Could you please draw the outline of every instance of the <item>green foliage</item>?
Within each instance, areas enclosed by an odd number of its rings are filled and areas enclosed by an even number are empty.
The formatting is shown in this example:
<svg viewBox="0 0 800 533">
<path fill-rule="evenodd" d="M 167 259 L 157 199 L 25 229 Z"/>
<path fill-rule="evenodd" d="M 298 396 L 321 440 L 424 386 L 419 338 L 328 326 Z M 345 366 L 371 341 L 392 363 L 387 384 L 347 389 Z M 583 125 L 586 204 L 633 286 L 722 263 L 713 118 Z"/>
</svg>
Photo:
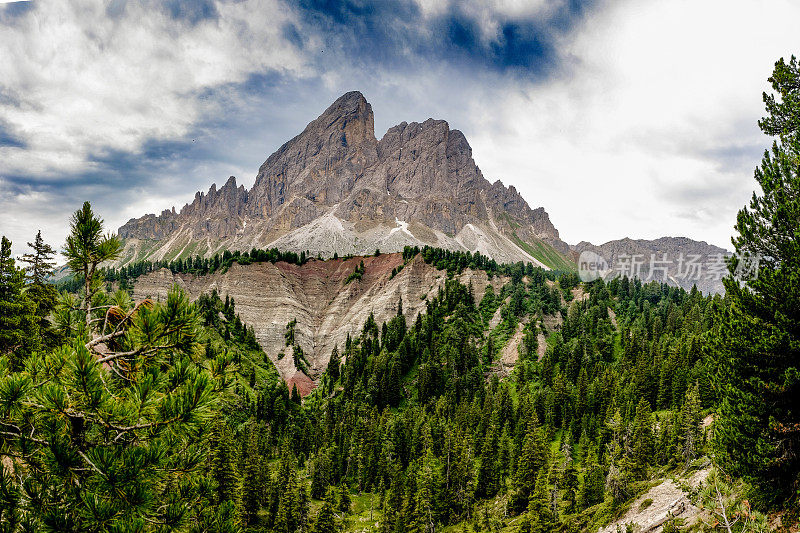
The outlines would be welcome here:
<svg viewBox="0 0 800 533">
<path fill-rule="evenodd" d="M 792 56 L 788 63 L 782 58 L 776 62 L 772 76 L 768 80 L 777 95 L 764 93 L 763 98 L 768 115 L 759 121 L 759 125 L 763 132 L 770 136 L 779 137 L 784 144 L 789 145 L 796 144 L 800 139 L 798 135 L 800 131 L 800 90 L 800 67 L 796 57 Z"/>
<path fill-rule="evenodd" d="M 134 527 L 144 517 L 169 524 L 177 529 L 188 526 L 203 506 L 197 496 L 205 491 L 202 460 L 205 446 L 204 427 L 216 404 L 215 378 L 187 358 L 187 350 L 171 351 L 172 365 L 162 369 L 165 353 L 160 351 L 130 359 L 124 378 L 104 369 L 79 339 L 47 356 L 31 356 L 26 362 L 24 371 L 17 373 L 5 371 L 0 376 L 0 398 L 4 445 L 14 458 L 13 479 L 28 479 L 22 488 L 25 495 L 16 502 L 22 514 L 41 526 L 66 531 L 92 530 L 112 520 L 121 527 Z M 163 311 L 158 305 L 152 312 L 160 315 Z"/>
<path fill-rule="evenodd" d="M 709 530 L 714 531 L 726 531 L 732 533 L 744 533 L 748 532 L 757 533 L 772 531 L 766 516 L 752 509 L 746 497 L 749 489 L 740 481 L 733 480 L 721 473 L 718 469 L 713 469 L 706 479 L 698 495 L 703 507 L 710 513 L 712 526 Z"/>
<path fill-rule="evenodd" d="M 204 275 L 220 271 L 225 272 L 235 263 L 246 265 L 257 263 L 269 262 L 273 264 L 281 262 L 297 265 L 304 265 L 309 259 L 308 255 L 304 252 L 300 254 L 293 252 L 281 251 L 276 248 L 266 250 L 253 248 L 249 251 L 225 251 L 221 254 L 217 253 L 212 257 L 189 256 L 184 259 L 178 258 L 171 260 L 159 260 L 155 261 L 145 260 L 133 262 L 119 268 L 109 267 L 103 270 L 105 282 L 118 282 L 122 285 L 128 286 L 140 276 L 165 268 L 174 273 L 186 273 L 196 275 Z M 72 283 L 66 287 L 73 287 Z"/>
<path fill-rule="evenodd" d="M 312 533 L 335 533 L 339 530 L 336 523 L 334 512 L 335 490 L 329 490 L 324 502 L 320 509 L 314 522 Z"/>
<path fill-rule="evenodd" d="M 345 286 L 346 285 L 353 281 L 360 281 L 365 273 L 365 268 L 363 260 L 361 260 L 358 265 L 352 273 L 348 275 L 344 282 Z"/>
<path fill-rule="evenodd" d="M 98 270 L 84 283 L 84 298 L 63 294 L 52 315 L 53 323 L 70 344 L 45 354 L 27 354 L 18 372 L 4 359 L 0 383 L 0 407 L 4 449 L 18 452 L 17 473 L 28 472 L 28 461 L 41 471 L 30 489 L 13 474 L 0 478 L 2 519 L 21 526 L 28 520 L 38 527 L 48 515 L 33 508 L 67 510 L 69 521 L 59 528 L 101 530 L 113 519 L 127 529 L 214 531 L 338 531 L 363 510 L 365 498 L 375 496 L 380 531 L 432 531 L 455 525 L 494 529 L 510 523 L 524 531 L 572 531 L 588 523 L 598 523 L 624 507 L 653 469 L 682 465 L 705 452 L 698 416 L 718 398 L 703 385 L 711 383 L 708 335 L 728 302 L 675 288 L 625 279 L 581 285 L 576 276 L 547 272 L 525 264 L 500 265 L 479 254 L 408 248 L 402 255 L 406 262 L 418 256 L 451 274 L 437 295 L 428 295 L 423 312 L 407 320 L 399 301 L 396 315 L 381 325 L 371 313 L 362 329 L 333 351 L 320 387 L 302 400 L 281 381 L 247 325 L 237 316 L 234 299 L 213 292 L 192 303 L 175 289 L 164 302 L 134 302 L 126 290 L 107 295 Z M 174 267 L 199 274 L 264 256 L 254 253 L 182 260 Z M 475 288 L 452 279 L 465 268 L 479 268 L 508 280 L 501 290 L 488 286 L 479 304 Z M 521 358 L 510 375 L 497 357 L 516 332 L 522 330 Z M 299 368 L 306 364 L 292 321 L 286 328 L 286 341 Z M 152 266 L 105 272 L 123 285 Z M 561 305 L 579 285 L 587 298 Z M 541 362 L 537 356 L 540 331 L 549 335 Z M 76 450 L 91 460 L 98 472 Z"/>
<path fill-rule="evenodd" d="M 39 333 L 41 317 L 37 317 L 38 306 L 36 300 L 32 299 L 26 289 L 24 271 L 16 267 L 15 262 L 11 254 L 11 242 L 3 236 L 0 245 L 0 355 L 7 354 L 10 358 L 11 364 L 16 367 L 20 367 L 22 355 L 39 347 Z"/>
<path fill-rule="evenodd" d="M 747 477 L 759 490 L 758 502 L 771 504 L 798 493 L 800 474 L 800 455 L 792 451 L 800 448 L 800 434 L 796 429 L 800 423 L 800 385 L 798 363 L 800 359 L 800 147 L 797 135 L 800 113 L 798 94 L 800 82 L 796 59 L 789 62 L 779 61 L 770 80 L 781 98 L 780 102 L 770 95 L 764 95 L 768 116 L 759 123 L 766 134 L 781 136 L 781 144 L 776 143 L 764 156 L 755 176 L 762 193 L 754 193 L 750 205 L 739 212 L 733 244 L 742 258 L 760 257 L 756 275 L 741 285 L 732 277 L 745 266 L 745 259 L 733 260 L 730 265 L 732 276 L 724 280 L 730 305 L 720 310 L 721 319 L 715 333 L 721 398 L 715 430 L 714 447 L 719 465 L 723 465 L 730 474 Z"/>
<path fill-rule="evenodd" d="M 45 243 L 39 229 L 33 243 L 27 242 L 28 246 L 33 249 L 33 253 L 28 253 L 23 255 L 21 261 L 28 264 L 26 268 L 26 276 L 34 285 L 44 285 L 53 273 L 55 263 L 52 259 L 56 252 L 49 244 Z"/>
<path fill-rule="evenodd" d="M 41 231 L 38 231 L 34 241 L 26 243 L 34 252 L 22 255 L 21 261 L 29 266 L 25 267 L 27 283 L 26 294 L 36 305 L 36 314 L 38 318 L 38 328 L 41 339 L 41 344 L 48 349 L 55 347 L 60 340 L 51 327 L 49 315 L 54 311 L 58 297 L 58 293 L 56 289 L 49 281 L 54 271 L 54 263 L 53 258 L 55 251 L 49 244 L 45 243 L 41 235 Z"/>
<path fill-rule="evenodd" d="M 85 325 L 87 331 L 91 331 L 91 321 L 90 310 L 92 306 L 92 299 L 99 289 L 101 281 L 96 275 L 98 266 L 107 261 L 115 259 L 119 256 L 122 246 L 118 238 L 112 235 L 103 235 L 103 220 L 95 215 L 88 200 L 82 207 L 73 214 L 70 223 L 70 230 L 63 253 L 67 260 L 67 264 L 75 275 L 80 275 L 84 281 L 84 294 L 83 307 L 85 314 Z"/>
<path fill-rule="evenodd" d="M 650 463 L 653 451 L 653 438 L 652 431 L 653 423 L 649 404 L 646 399 L 641 399 L 638 404 L 636 410 L 636 415 L 632 424 L 632 434 L 630 439 L 631 443 L 626 450 L 626 463 L 625 468 L 632 481 L 639 481 L 647 479 L 647 470 Z M 698 442 L 694 441 L 693 446 L 697 446 Z M 699 429 L 699 424 L 694 428 Z"/>
</svg>

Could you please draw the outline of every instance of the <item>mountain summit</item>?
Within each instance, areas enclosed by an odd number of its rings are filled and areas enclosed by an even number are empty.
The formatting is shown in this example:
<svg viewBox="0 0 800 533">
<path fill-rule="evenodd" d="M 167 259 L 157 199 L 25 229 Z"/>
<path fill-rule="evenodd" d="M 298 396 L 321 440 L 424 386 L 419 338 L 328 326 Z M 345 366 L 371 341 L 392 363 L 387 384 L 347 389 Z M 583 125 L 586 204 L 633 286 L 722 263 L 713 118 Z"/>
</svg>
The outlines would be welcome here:
<svg viewBox="0 0 800 533">
<path fill-rule="evenodd" d="M 542 207 L 532 209 L 514 188 L 486 180 L 472 158 L 472 150 L 462 132 L 451 129 L 446 121 L 429 119 L 423 122 L 402 123 L 389 129 L 379 141 L 375 136 L 372 107 L 359 91 L 344 93 L 298 135 L 276 150 L 259 169 L 254 185 L 248 192 L 231 177 L 219 190 L 213 184 L 207 193 L 198 192 L 193 201 L 178 212 L 174 209 L 128 221 L 118 232 L 126 240 L 122 263 L 145 259 L 169 259 L 191 255 L 208 255 L 225 250 L 275 247 L 324 255 L 372 253 L 375 249 L 398 251 L 406 245 L 430 245 L 443 248 L 480 252 L 502 262 L 525 260 L 549 268 L 565 268 L 570 251 Z"/>
</svg>

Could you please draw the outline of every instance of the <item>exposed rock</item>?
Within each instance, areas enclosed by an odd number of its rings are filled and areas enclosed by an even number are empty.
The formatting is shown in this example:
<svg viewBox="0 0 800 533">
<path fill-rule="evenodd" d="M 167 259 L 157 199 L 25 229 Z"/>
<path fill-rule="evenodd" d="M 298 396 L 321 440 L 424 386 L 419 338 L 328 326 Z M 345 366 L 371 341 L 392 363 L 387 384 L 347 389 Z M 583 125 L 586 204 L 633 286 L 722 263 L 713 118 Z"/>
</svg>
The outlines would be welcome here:
<svg viewBox="0 0 800 533">
<path fill-rule="evenodd" d="M 702 293 L 721 293 L 725 291 L 721 281 L 721 276 L 728 272 L 721 258 L 731 254 L 727 250 L 704 242 L 682 237 L 665 237 L 653 240 L 635 240 L 628 238 L 613 241 L 597 246 L 587 242 L 582 242 L 571 247 L 574 258 L 578 259 L 580 253 L 587 250 L 597 253 L 607 261 L 611 270 L 628 273 L 632 256 L 640 263 L 637 277 L 646 281 L 654 280 L 661 281 L 690 290 L 695 284 Z M 690 266 L 691 261 L 701 267 Z M 651 274 L 651 264 L 656 267 Z M 660 267 L 667 267 L 665 271 Z"/>
<path fill-rule="evenodd" d="M 598 533 L 614 533 L 621 530 L 625 530 L 627 525 L 632 525 L 635 532 L 640 533 L 657 533 L 663 530 L 664 524 L 673 518 L 685 520 L 685 525 L 688 529 L 700 519 L 702 510 L 693 504 L 688 495 L 680 485 L 671 479 L 665 479 L 632 502 L 628 511 L 620 518 L 600 529 Z M 681 481 L 695 489 L 707 478 L 711 468 L 707 466 Z"/>
<path fill-rule="evenodd" d="M 706 258 L 725 250 L 688 239 L 664 238 L 653 241 L 623 239 L 598 246 L 583 242 L 571 247 L 563 242 L 542 206 L 533 210 L 515 188 L 485 179 L 472 157 L 472 149 L 461 131 L 451 129 L 446 121 L 431 119 L 394 126 L 378 141 L 375 136 L 373 110 L 360 92 L 349 92 L 338 99 L 304 130 L 273 153 L 260 168 L 252 188 L 248 191 L 231 177 L 219 191 L 213 184 L 207 193 L 197 193 L 192 204 L 131 220 L 118 230 L 126 243 L 119 265 L 143 259 L 171 259 L 193 255 L 209 256 L 220 251 L 275 247 L 324 255 L 369 254 L 375 250 L 398 251 L 407 245 L 425 245 L 483 253 L 500 262 L 526 261 L 549 268 L 569 268 L 583 250 L 594 250 L 613 263 L 623 254 L 642 254 L 649 261 L 651 254 L 701 254 Z M 721 282 L 713 279 L 696 279 L 702 292 L 722 292 Z M 691 285 L 673 267 L 667 281 L 690 289 Z"/>
<path fill-rule="evenodd" d="M 296 388 L 300 396 L 304 397 L 311 393 L 316 387 L 316 383 L 301 371 L 297 371 L 293 376 L 286 381 L 287 388 L 291 392 L 295 388 Z"/>
<path fill-rule="evenodd" d="M 185 254 L 209 255 L 221 250 L 277 247 L 298 251 L 306 250 L 324 255 L 373 252 L 375 248 L 397 252 L 407 245 L 430 245 L 452 249 L 479 251 L 503 262 L 524 260 L 543 264 L 520 247 L 518 240 L 544 242 L 565 254 L 569 252 L 543 208 L 531 209 L 514 188 L 486 180 L 472 158 L 472 151 L 464 135 L 441 120 L 405 123 L 390 128 L 379 142 L 374 135 L 374 120 L 371 106 L 358 91 L 344 94 L 299 134 L 276 151 L 262 164 L 251 191 L 238 187 L 232 177 L 218 192 L 214 184 L 207 194 L 197 193 L 193 202 L 177 212 L 173 209 L 131 220 L 118 230 L 126 242 L 122 263 L 143 259 L 171 259 Z"/>
<path fill-rule="evenodd" d="M 427 299 L 434 297 L 447 279 L 447 273 L 428 265 L 418 256 L 412 260 L 392 279 L 391 271 L 403 264 L 402 254 L 382 254 L 376 257 L 364 257 L 365 272 L 361 280 L 344 283 L 362 259 L 358 257 L 324 261 L 312 260 L 301 266 L 285 263 L 257 263 L 249 265 L 233 264 L 227 272 L 200 276 L 173 273 L 166 268 L 138 278 L 134 286 L 134 298 L 157 297 L 164 298 L 174 283 L 182 287 L 192 299 L 215 288 L 222 297 L 228 295 L 234 298 L 236 310 L 246 324 L 253 327 L 258 341 L 285 380 L 292 378 L 297 370 L 294 365 L 290 347 L 286 347 L 284 335 L 287 323 L 296 318 L 295 335 L 310 365 L 311 378 L 317 376 L 325 369 L 334 345 L 342 351 L 348 334 L 357 336 L 371 312 L 379 324 L 395 316 L 401 298 L 405 317 L 410 325 L 425 308 Z M 463 284 L 471 284 L 476 300 L 480 301 L 489 283 L 499 292 L 506 280 L 497 276 L 490 280 L 485 272 L 465 270 L 459 278 Z"/>
</svg>

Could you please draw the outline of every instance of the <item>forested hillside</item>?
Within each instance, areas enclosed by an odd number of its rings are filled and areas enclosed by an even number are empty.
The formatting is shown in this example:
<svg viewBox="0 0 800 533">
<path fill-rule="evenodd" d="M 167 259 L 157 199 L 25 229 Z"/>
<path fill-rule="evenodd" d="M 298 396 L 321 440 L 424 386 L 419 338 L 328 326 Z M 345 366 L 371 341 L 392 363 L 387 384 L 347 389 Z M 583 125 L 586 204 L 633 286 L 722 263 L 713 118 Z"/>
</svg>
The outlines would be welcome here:
<svg viewBox="0 0 800 533">
<path fill-rule="evenodd" d="M 715 405 L 714 364 L 707 348 L 710 334 L 727 301 L 671 287 L 623 279 L 582 284 L 573 273 L 558 274 L 525 264 L 501 265 L 482 257 L 433 249 L 405 249 L 407 261 L 417 254 L 451 274 L 451 278 L 412 323 L 407 323 L 398 300 L 396 318 L 379 325 L 371 316 L 360 333 L 335 350 L 317 389 L 303 401 L 285 386 L 228 299 L 211 292 L 192 303 L 176 288 L 164 302 L 132 302 L 126 289 L 105 293 L 112 276 L 94 269 L 115 241 L 96 240 L 93 251 L 76 253 L 75 273 L 88 272 L 90 282 L 77 293 L 63 293 L 55 305 L 52 334 L 60 345 L 51 355 L 7 358 L 3 384 L 5 453 L 9 457 L 3 515 L 8 524 L 69 530 L 103 529 L 106 522 L 135 529 L 148 522 L 191 530 L 333 531 L 358 527 L 388 531 L 432 531 L 451 525 L 478 531 L 506 528 L 523 531 L 579 530 L 597 528 L 625 510 L 625 503 L 648 488 L 649 479 L 666 470 L 685 470 L 706 453 L 704 411 Z M 489 285 L 481 300 L 455 278 L 463 268 L 480 268 L 510 280 L 497 294 Z M 512 374 L 506 375 L 498 358 L 518 331 L 522 333 Z M 88 205 L 75 214 L 74 226 L 98 222 Z M 300 259 L 270 252 L 265 260 Z M 88 321 L 93 340 L 84 343 Z M 14 483 L 21 476 L 30 476 L 26 485 Z M 58 491 L 45 489 L 58 478 Z M 22 275 L 7 258 L 6 267 Z M 158 505 L 166 497 L 172 506 Z"/>
<path fill-rule="evenodd" d="M 192 301 L 177 285 L 163 298 L 131 298 L 136 277 L 158 266 L 205 276 L 239 262 L 305 263 L 307 255 L 260 249 L 163 264 L 137 263 L 116 271 L 102 268 L 119 257 L 123 243 L 108 233 L 88 201 L 73 214 L 63 254 L 73 279 L 57 288 L 50 283 L 55 252 L 38 234 L 20 268 L 3 236 L 0 255 L 0 531 L 131 532 L 380 532 L 499 531 L 527 533 L 593 531 L 796 531 L 800 509 L 800 370 L 800 68 L 794 58 L 777 63 L 771 81 L 777 96 L 765 95 L 768 115 L 759 125 L 776 140 L 755 174 L 760 190 L 737 217 L 725 296 L 623 278 L 582 282 L 574 272 L 547 271 L 528 263 L 500 264 L 484 255 L 407 246 L 391 276 L 415 259 L 435 266 L 446 280 L 437 293 L 419 295 L 424 309 L 408 320 L 400 298 L 393 318 L 379 323 L 373 314 L 333 352 L 314 390 L 304 398 L 281 378 L 229 296 L 213 290 Z M 480 297 L 459 275 L 470 268 L 502 283 L 488 285 Z M 362 259 L 341 286 L 358 283 L 365 269 Z M 286 326 L 286 346 L 295 345 L 292 322 Z"/>
</svg>

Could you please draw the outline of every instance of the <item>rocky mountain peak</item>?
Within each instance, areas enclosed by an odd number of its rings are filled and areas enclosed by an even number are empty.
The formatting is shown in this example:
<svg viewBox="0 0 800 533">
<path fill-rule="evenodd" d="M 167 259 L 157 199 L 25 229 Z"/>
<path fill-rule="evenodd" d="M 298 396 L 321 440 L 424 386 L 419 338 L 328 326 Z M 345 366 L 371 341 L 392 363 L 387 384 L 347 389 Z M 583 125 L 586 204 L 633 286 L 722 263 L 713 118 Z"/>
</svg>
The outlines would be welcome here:
<svg viewBox="0 0 800 533">
<path fill-rule="evenodd" d="M 344 93 L 304 128 L 302 132 L 284 144 L 261 165 L 252 188 L 248 192 L 231 177 L 219 190 L 215 184 L 205 193 L 200 193 L 178 213 L 132 220 L 120 229 L 122 237 L 166 241 L 156 254 L 169 256 L 172 247 L 184 249 L 201 240 L 209 253 L 229 249 L 273 246 L 328 254 L 399 250 L 406 245 L 429 245 L 481 252 L 502 261 L 535 260 L 519 241 L 544 240 L 562 252 L 569 252 L 542 208 L 531 209 L 515 189 L 487 181 L 473 159 L 472 150 L 464 134 L 444 121 L 430 118 L 422 122 L 403 122 L 389 129 L 379 141 L 375 138 L 373 108 L 359 91 Z M 176 231 L 183 233 L 180 239 L 165 238 Z"/>
</svg>

